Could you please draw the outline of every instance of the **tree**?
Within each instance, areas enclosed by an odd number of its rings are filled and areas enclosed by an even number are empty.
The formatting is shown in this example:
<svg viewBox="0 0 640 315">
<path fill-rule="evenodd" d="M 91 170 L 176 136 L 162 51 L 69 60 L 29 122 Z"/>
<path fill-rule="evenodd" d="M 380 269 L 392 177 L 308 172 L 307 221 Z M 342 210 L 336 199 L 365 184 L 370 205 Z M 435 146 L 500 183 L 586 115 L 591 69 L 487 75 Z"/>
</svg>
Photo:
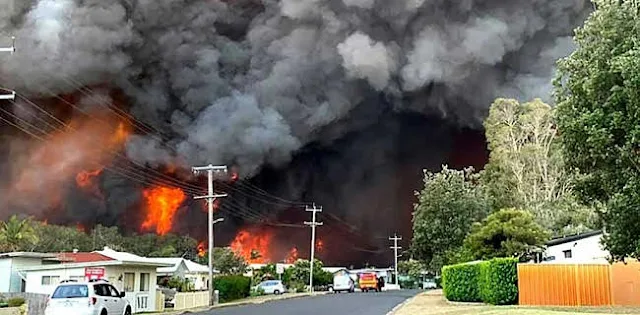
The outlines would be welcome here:
<svg viewBox="0 0 640 315">
<path fill-rule="evenodd" d="M 37 236 L 38 241 L 35 245 L 33 250 L 37 252 L 70 252 L 76 249 L 84 252 L 94 250 L 91 238 L 84 232 L 76 227 L 68 227 L 49 224 L 37 223 L 34 226 L 34 230 Z"/>
<path fill-rule="evenodd" d="M 426 271 L 426 268 L 423 263 L 417 260 L 409 259 L 411 260 L 398 261 L 398 274 L 406 275 L 414 279 L 416 279 L 420 277 L 423 271 Z"/>
<path fill-rule="evenodd" d="M 213 268 L 218 271 L 222 274 L 231 275 L 240 274 L 244 274 L 248 268 L 248 264 L 243 257 L 238 255 L 229 247 L 215 247 L 213 250 Z M 208 264 L 208 253 L 203 256 L 198 258 L 199 263 Z"/>
<path fill-rule="evenodd" d="M 567 223 L 566 217 L 572 215 L 558 210 L 572 211 L 572 207 L 561 206 L 573 198 L 571 185 L 572 173 L 565 169 L 562 152 L 557 135 L 555 120 L 555 112 L 552 107 L 538 99 L 523 104 L 513 99 L 497 99 L 491 106 L 489 115 L 484 124 L 491 157 L 482 176 L 485 177 L 483 183 L 492 197 L 495 209 L 514 207 L 532 211 L 538 223 L 560 234 L 566 227 L 558 225 L 561 221 Z M 579 227 L 588 222 L 577 222 Z"/>
<path fill-rule="evenodd" d="M 544 244 L 549 239 L 549 234 L 539 225 L 534 220 L 533 216 L 528 211 L 512 209 L 504 209 L 493 213 L 480 223 L 475 223 L 470 234 L 465 238 L 464 245 L 475 259 L 481 259 L 485 260 L 497 257 L 513 257 L 528 258 L 530 254 Z"/>
<path fill-rule="evenodd" d="M 0 250 L 12 252 L 15 251 L 31 251 L 38 241 L 37 235 L 34 230 L 31 218 L 19 219 L 17 215 L 13 215 L 6 221 L 0 221 Z"/>
<path fill-rule="evenodd" d="M 294 265 L 286 269 L 283 275 L 283 282 L 290 287 L 296 287 L 301 284 L 304 285 L 309 285 L 309 279 L 310 261 L 308 260 L 299 259 L 294 264 Z M 313 277 L 314 286 L 326 285 L 332 282 L 333 278 L 332 274 L 323 270 L 323 262 L 314 258 Z"/>
<path fill-rule="evenodd" d="M 576 31 L 575 40 L 577 48 L 572 54 L 559 62 L 557 76 L 554 82 L 558 116 L 558 123 L 565 160 L 568 166 L 580 172 L 575 189 L 583 202 L 602 205 L 606 210 L 602 216 L 606 234 L 603 244 L 615 260 L 630 257 L 640 258 L 640 219 L 637 208 L 640 203 L 640 115 L 640 27 L 637 4 L 632 1 L 611 1 L 595 0 L 596 9 L 581 28 Z"/>
<path fill-rule="evenodd" d="M 416 192 L 418 203 L 414 205 L 412 250 L 415 258 L 428 262 L 432 271 L 439 271 L 440 267 L 448 263 L 448 256 L 450 252 L 461 246 L 474 221 L 478 221 L 485 217 L 489 209 L 489 205 L 485 193 L 475 183 L 477 177 L 472 173 L 472 169 L 458 170 L 453 170 L 444 165 L 440 173 L 424 172 L 424 187 L 420 192 Z"/>
</svg>

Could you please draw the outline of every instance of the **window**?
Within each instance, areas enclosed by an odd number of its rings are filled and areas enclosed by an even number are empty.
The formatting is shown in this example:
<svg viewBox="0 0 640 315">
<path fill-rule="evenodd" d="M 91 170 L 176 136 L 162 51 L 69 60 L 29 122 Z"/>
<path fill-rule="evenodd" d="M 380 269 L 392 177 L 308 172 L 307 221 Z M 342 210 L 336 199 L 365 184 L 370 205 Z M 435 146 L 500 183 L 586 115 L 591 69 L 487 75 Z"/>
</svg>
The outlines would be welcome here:
<svg viewBox="0 0 640 315">
<path fill-rule="evenodd" d="M 148 292 L 149 290 L 149 286 L 150 274 L 148 273 L 141 273 L 140 276 L 140 290 L 138 291 L 144 292 Z"/>
<path fill-rule="evenodd" d="M 566 258 L 572 258 L 572 251 L 570 250 L 566 250 L 562 252 L 564 253 L 564 256 Z"/>
<path fill-rule="evenodd" d="M 53 299 L 59 299 L 75 298 L 88 297 L 88 289 L 86 285 L 65 285 L 61 286 L 58 286 L 54 292 L 52 296 Z"/>
<path fill-rule="evenodd" d="M 135 274 L 133 273 L 125 273 L 124 276 L 124 291 L 127 292 L 132 292 L 134 291 L 135 281 Z"/>
<path fill-rule="evenodd" d="M 111 296 L 111 293 L 108 287 L 108 285 L 102 284 L 97 284 L 95 285 L 94 286 L 94 293 L 99 296 Z"/>
<path fill-rule="evenodd" d="M 60 279 L 60 277 L 58 276 L 42 276 L 41 283 L 41 285 L 55 285 L 59 283 Z"/>
<path fill-rule="evenodd" d="M 109 287 L 111 294 L 112 297 L 117 297 L 119 298 L 120 296 L 118 291 L 115 287 L 110 285 Z"/>
</svg>

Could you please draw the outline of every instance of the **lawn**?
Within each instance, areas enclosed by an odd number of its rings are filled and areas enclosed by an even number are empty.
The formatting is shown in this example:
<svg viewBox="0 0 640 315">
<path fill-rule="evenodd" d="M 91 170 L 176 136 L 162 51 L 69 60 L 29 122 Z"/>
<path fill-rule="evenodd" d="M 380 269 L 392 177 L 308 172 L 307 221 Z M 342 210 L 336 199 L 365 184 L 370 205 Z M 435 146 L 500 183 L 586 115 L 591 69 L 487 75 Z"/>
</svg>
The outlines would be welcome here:
<svg viewBox="0 0 640 315">
<path fill-rule="evenodd" d="M 450 303 L 445 300 L 439 290 L 418 295 L 397 310 L 393 315 L 474 315 L 478 314 L 483 315 L 556 315 L 583 314 L 597 315 L 612 314 L 640 314 L 640 308 L 610 307 L 600 307 L 596 308 L 590 307 L 536 307 L 514 306 L 494 306 L 472 303 Z"/>
</svg>

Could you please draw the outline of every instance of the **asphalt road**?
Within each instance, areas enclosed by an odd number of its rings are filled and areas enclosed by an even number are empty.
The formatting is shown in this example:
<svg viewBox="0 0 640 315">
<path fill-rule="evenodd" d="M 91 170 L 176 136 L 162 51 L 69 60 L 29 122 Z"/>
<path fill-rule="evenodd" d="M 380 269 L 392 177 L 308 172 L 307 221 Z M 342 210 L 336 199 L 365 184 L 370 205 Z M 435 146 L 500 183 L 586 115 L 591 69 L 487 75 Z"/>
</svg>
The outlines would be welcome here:
<svg viewBox="0 0 640 315">
<path fill-rule="evenodd" d="M 201 313 L 198 315 L 248 315 L 252 314 L 269 315 L 335 315 L 348 314 L 385 315 L 397 305 L 403 302 L 407 299 L 416 295 L 418 291 L 403 290 L 401 291 L 392 291 L 377 293 L 348 293 L 332 294 L 276 301 L 260 304 L 223 308 Z"/>
</svg>

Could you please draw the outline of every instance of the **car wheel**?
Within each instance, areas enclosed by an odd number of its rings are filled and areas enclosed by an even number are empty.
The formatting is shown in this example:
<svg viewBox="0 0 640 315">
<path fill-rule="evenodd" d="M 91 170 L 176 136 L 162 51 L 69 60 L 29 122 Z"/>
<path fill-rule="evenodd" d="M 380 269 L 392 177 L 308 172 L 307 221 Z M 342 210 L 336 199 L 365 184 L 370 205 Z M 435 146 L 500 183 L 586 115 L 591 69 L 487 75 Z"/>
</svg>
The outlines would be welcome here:
<svg viewBox="0 0 640 315">
<path fill-rule="evenodd" d="M 102 315 L 108 315 L 107 311 L 105 310 L 107 309 L 102 309 L 101 313 L 99 314 Z"/>
<path fill-rule="evenodd" d="M 274 290 L 274 294 L 277 295 L 281 294 L 280 293 L 280 291 L 278 290 Z"/>
<path fill-rule="evenodd" d="M 125 311 L 124 315 L 130 315 L 132 314 L 131 309 L 130 307 L 127 307 Z"/>
<path fill-rule="evenodd" d="M 329 287 L 328 289 L 329 293 L 335 293 L 334 289 L 332 288 L 334 287 Z"/>
</svg>

